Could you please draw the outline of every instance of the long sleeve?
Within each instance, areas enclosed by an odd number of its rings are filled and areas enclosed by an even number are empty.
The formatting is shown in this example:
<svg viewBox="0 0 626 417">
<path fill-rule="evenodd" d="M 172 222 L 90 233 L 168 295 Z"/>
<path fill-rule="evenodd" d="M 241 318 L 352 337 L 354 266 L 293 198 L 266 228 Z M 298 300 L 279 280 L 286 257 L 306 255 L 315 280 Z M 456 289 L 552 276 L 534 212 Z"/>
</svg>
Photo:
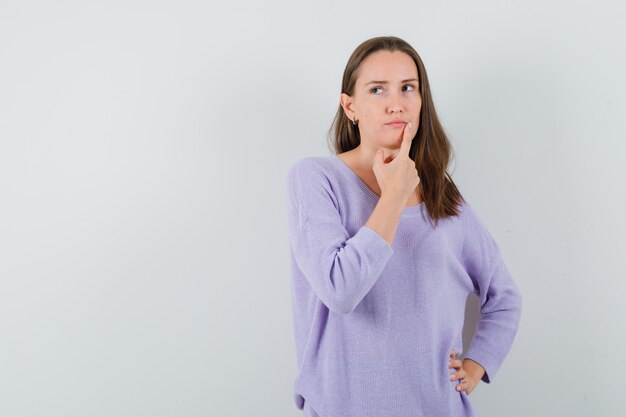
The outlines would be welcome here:
<svg viewBox="0 0 626 417">
<path fill-rule="evenodd" d="M 522 296 L 504 262 L 497 244 L 472 207 L 466 202 L 464 222 L 463 263 L 474 285 L 475 292 L 480 298 L 481 318 L 477 325 L 476 332 L 470 346 L 463 357 L 471 359 L 480 364 L 486 371 L 482 378 L 485 383 L 490 383 L 510 350 L 516 334 L 521 316 L 522 304 Z"/>
<path fill-rule="evenodd" d="M 288 230 L 291 248 L 297 264 L 318 297 L 333 312 L 343 314 L 351 313 L 370 290 L 380 276 L 393 253 L 393 249 L 376 231 L 364 225 L 351 237 L 342 223 L 338 208 L 338 203 L 332 186 L 322 167 L 309 158 L 305 158 L 298 161 L 289 169 L 286 184 Z"/>
</svg>

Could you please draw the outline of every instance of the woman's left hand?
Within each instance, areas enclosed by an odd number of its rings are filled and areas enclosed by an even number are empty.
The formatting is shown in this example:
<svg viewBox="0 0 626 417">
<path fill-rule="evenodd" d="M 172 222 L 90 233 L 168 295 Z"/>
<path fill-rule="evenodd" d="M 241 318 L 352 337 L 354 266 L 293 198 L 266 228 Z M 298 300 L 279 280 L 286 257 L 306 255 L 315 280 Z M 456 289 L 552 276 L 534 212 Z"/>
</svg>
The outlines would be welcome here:
<svg viewBox="0 0 626 417">
<path fill-rule="evenodd" d="M 465 391 L 468 396 L 480 382 L 485 371 L 483 367 L 476 362 L 466 358 L 463 361 L 456 359 L 456 351 L 453 349 L 450 356 L 449 368 L 453 368 L 457 371 L 451 375 L 451 381 L 461 380 L 462 381 L 455 387 L 458 392 Z"/>
</svg>

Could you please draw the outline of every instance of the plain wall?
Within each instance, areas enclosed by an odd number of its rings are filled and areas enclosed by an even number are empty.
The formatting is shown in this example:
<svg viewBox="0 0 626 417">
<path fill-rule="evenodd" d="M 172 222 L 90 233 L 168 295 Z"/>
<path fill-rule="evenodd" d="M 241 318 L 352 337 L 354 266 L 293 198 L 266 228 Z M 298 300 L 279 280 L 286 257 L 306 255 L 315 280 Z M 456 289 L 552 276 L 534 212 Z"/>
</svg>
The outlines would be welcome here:
<svg viewBox="0 0 626 417">
<path fill-rule="evenodd" d="M 330 154 L 326 135 L 338 105 L 342 70 L 355 46 L 372 36 L 397 35 L 412 44 L 425 62 L 437 110 L 456 152 L 450 174 L 494 236 L 524 299 L 523 316 L 513 348 L 491 384 L 480 383 L 469 398 L 481 416 L 626 416 L 621 377 L 626 370 L 623 359 L 626 232 L 624 182 L 626 178 L 626 47 L 626 6 L 620 1 L 458 1 L 342 2 L 325 0 L 304 2 L 0 1 L 0 416 L 130 416 L 300 416 L 292 399 L 296 365 L 291 316 L 289 253 L 284 202 L 286 171 L 297 158 Z"/>
</svg>

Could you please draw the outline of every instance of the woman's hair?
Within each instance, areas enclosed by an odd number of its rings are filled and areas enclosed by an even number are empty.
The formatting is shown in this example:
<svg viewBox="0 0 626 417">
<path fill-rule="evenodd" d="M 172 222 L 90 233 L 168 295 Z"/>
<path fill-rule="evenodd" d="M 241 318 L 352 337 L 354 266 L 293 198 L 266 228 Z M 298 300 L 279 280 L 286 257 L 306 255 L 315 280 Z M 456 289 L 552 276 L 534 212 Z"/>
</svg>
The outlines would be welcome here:
<svg viewBox="0 0 626 417">
<path fill-rule="evenodd" d="M 417 67 L 420 93 L 422 100 L 418 130 L 412 141 L 409 155 L 414 161 L 419 175 L 422 198 L 431 217 L 437 225 L 439 219 L 459 214 L 457 206 L 465 201 L 449 174 L 447 169 L 453 150 L 435 111 L 425 67 L 419 55 L 410 44 L 394 35 L 370 38 L 358 46 L 349 58 L 343 74 L 341 93 L 353 96 L 360 65 L 372 53 L 383 50 L 404 52 L 412 58 Z M 360 136 L 358 125 L 353 125 L 340 104 L 329 132 L 329 138 L 332 143 L 335 154 L 342 153 L 356 148 L 360 143 Z"/>
</svg>

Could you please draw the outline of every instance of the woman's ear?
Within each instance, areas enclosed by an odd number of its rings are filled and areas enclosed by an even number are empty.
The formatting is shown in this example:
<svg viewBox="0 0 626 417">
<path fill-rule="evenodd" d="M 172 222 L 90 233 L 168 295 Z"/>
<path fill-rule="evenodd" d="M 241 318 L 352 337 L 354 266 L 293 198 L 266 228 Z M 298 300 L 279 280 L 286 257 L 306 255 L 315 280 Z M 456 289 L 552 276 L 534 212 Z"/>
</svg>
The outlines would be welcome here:
<svg viewBox="0 0 626 417">
<path fill-rule="evenodd" d="M 352 107 L 352 98 L 348 95 L 344 93 L 341 93 L 340 98 L 340 103 L 345 113 L 348 117 L 350 120 L 354 120 L 355 114 L 351 107 Z"/>
</svg>

